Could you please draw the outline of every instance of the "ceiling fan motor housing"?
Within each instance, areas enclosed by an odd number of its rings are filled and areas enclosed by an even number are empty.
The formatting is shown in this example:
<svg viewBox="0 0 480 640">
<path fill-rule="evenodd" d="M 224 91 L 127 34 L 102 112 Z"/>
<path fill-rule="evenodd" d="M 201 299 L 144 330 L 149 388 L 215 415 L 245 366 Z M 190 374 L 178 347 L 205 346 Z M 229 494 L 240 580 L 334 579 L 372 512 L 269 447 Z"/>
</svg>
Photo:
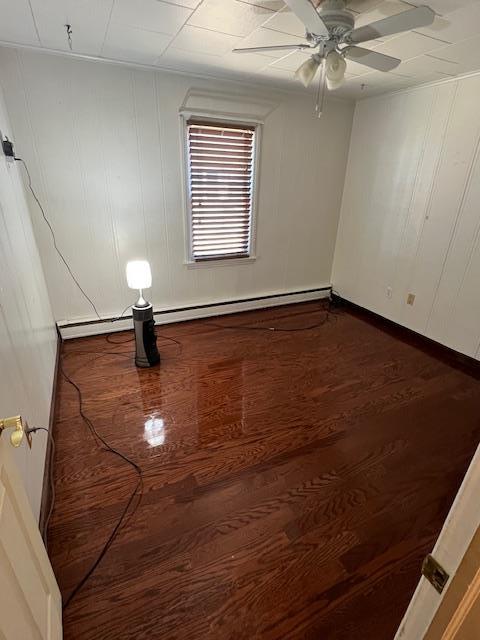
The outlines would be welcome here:
<svg viewBox="0 0 480 640">
<path fill-rule="evenodd" d="M 355 19 L 353 14 L 345 9 L 345 0 L 325 0 L 321 3 L 319 13 L 329 32 L 331 38 L 338 40 L 342 38 L 344 34 L 352 30 L 355 25 Z"/>
</svg>

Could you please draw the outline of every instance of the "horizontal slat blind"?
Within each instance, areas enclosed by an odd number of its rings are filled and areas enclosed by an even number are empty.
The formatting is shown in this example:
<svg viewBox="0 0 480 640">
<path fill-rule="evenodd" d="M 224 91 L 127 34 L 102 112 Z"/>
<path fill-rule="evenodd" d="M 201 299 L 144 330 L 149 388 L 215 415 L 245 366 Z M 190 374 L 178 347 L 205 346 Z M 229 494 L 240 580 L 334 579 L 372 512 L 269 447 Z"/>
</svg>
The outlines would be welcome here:
<svg viewBox="0 0 480 640">
<path fill-rule="evenodd" d="M 255 128 L 242 125 L 204 122 L 190 119 L 187 124 L 189 175 L 189 188 L 191 219 L 191 247 L 193 259 L 197 261 L 220 258 L 249 256 L 253 193 Z"/>
</svg>

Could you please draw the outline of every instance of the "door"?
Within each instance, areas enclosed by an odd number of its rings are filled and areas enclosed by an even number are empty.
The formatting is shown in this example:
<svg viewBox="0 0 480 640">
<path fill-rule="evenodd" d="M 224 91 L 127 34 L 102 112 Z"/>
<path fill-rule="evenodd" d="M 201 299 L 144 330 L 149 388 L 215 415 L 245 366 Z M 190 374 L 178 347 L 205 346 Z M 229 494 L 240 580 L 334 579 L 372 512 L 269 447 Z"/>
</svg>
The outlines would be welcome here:
<svg viewBox="0 0 480 640">
<path fill-rule="evenodd" d="M 470 553 L 478 551 L 476 544 L 480 544 L 480 510 L 479 506 L 480 486 L 480 445 L 474 456 L 433 550 L 432 555 L 446 571 L 450 577 L 442 593 L 438 593 L 428 581 L 422 576 L 398 630 L 394 640 L 470 640 L 468 633 L 468 625 L 477 625 L 475 640 L 480 640 L 478 616 L 480 612 L 480 600 L 471 596 L 477 593 L 471 589 L 480 588 L 480 574 L 474 579 L 478 567 Z M 470 581 L 466 581 L 462 567 L 466 566 L 466 561 L 473 572 Z M 460 594 L 457 606 L 452 608 L 450 597 L 455 592 Z M 464 601 L 461 610 L 457 611 L 469 585 L 474 585 L 468 591 L 468 599 Z M 438 622 L 442 618 L 444 622 L 443 627 L 439 632 Z M 449 635 L 444 635 L 449 625 Z M 464 588 L 458 589 L 462 583 Z"/>
<path fill-rule="evenodd" d="M 448 589 L 425 636 L 425 640 L 478 640 L 480 636 L 480 527 L 476 533 Z"/>
<path fill-rule="evenodd" d="M 60 640 L 62 636 L 62 620 L 61 597 L 38 527 L 32 512 L 19 474 L 9 451 L 10 445 L 8 433 L 0 437 L 0 640 Z"/>
</svg>

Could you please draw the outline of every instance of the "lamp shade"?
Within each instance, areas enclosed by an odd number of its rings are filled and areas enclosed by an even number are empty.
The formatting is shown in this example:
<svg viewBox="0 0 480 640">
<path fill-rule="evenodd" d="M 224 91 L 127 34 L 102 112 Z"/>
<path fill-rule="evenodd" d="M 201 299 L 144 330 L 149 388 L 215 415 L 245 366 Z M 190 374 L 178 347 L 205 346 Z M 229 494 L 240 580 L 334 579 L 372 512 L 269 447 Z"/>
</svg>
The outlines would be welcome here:
<svg viewBox="0 0 480 640">
<path fill-rule="evenodd" d="M 321 63 L 321 58 L 317 55 L 313 55 L 299 67 L 295 73 L 295 78 L 299 79 L 303 83 L 305 87 L 308 87 L 311 83 Z"/>
<path fill-rule="evenodd" d="M 333 90 L 341 86 L 343 82 L 346 69 L 346 63 L 343 57 L 335 51 L 331 51 L 326 58 L 326 76 L 327 86 L 329 90 Z"/>
<path fill-rule="evenodd" d="M 128 287 L 132 289 L 147 289 L 151 287 L 152 283 L 152 277 L 149 262 L 145 260 L 137 260 L 133 261 L 129 261 L 126 266 L 126 274 Z"/>
</svg>

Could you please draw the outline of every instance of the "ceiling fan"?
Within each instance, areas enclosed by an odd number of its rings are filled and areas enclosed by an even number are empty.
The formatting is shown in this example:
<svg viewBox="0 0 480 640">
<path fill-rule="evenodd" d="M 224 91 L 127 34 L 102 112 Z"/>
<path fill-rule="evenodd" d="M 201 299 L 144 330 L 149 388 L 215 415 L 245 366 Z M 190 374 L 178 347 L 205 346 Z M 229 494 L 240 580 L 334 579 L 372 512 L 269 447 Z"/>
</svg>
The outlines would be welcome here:
<svg viewBox="0 0 480 640">
<path fill-rule="evenodd" d="M 346 67 L 345 58 L 385 73 L 400 65 L 401 60 L 358 46 L 358 44 L 431 24 L 435 17 L 434 11 L 427 6 L 420 6 L 355 29 L 355 15 L 346 9 L 347 0 L 323 0 L 316 9 L 310 0 L 285 0 L 285 2 L 306 27 L 306 43 L 233 49 L 237 53 L 246 53 L 279 50 L 318 50 L 295 71 L 295 77 L 301 80 L 306 87 L 310 85 L 320 67 L 322 72 L 320 83 L 324 83 L 330 91 L 337 88 L 343 83 Z"/>
</svg>

